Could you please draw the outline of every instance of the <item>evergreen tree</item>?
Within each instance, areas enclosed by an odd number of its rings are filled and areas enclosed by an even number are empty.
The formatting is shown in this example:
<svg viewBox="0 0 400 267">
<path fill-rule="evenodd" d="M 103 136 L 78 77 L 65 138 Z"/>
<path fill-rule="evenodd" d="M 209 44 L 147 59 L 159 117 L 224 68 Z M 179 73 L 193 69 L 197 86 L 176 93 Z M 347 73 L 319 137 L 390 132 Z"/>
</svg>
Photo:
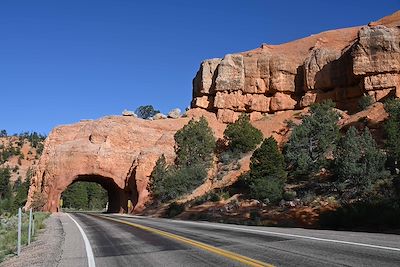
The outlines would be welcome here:
<svg viewBox="0 0 400 267">
<path fill-rule="evenodd" d="M 101 185 L 96 183 L 91 182 L 87 182 L 83 184 L 87 185 L 86 186 L 87 194 L 87 207 L 85 207 L 89 210 L 100 210 L 104 208 L 105 207 L 108 200 L 108 196 L 107 191 L 103 189 Z"/>
<path fill-rule="evenodd" d="M 20 186 L 17 188 L 14 200 L 14 205 L 16 208 L 24 206 L 26 202 L 29 188 L 30 184 L 30 179 L 31 178 L 27 177 L 24 182 L 22 182 Z"/>
<path fill-rule="evenodd" d="M 164 202 L 177 198 L 191 191 L 203 183 L 207 176 L 207 169 L 212 163 L 215 146 L 215 139 L 206 119 L 203 117 L 198 121 L 192 120 L 175 134 L 175 143 L 176 141 L 175 151 L 177 155 L 174 166 L 167 166 L 164 155 L 159 158 L 153 171 L 150 177 L 151 181 L 149 187 L 155 199 Z"/>
<path fill-rule="evenodd" d="M 319 171 L 322 167 L 326 166 L 328 153 L 332 152 L 339 137 L 339 129 L 337 125 L 339 118 L 339 114 L 333 110 L 334 104 L 331 100 L 326 102 L 314 104 L 310 107 L 310 115 L 304 116 L 301 124 L 293 127 L 292 133 L 285 147 L 284 153 L 286 160 L 289 165 L 289 168 L 293 170 L 295 174 L 302 175 L 307 175 Z"/>
<path fill-rule="evenodd" d="M 388 153 L 388 162 L 393 171 L 395 171 L 395 168 L 400 169 L 400 110 L 400 100 L 396 99 L 394 100 L 390 100 L 385 103 L 385 110 L 389 113 L 389 118 L 386 122 L 384 127 L 386 138 L 386 146 Z"/>
<path fill-rule="evenodd" d="M 5 199 L 10 197 L 11 195 L 11 190 L 10 181 L 11 175 L 10 171 L 8 167 L 4 168 L 1 168 L 0 171 L 0 199 Z"/>
<path fill-rule="evenodd" d="M 262 200 L 267 199 L 273 203 L 275 203 L 281 199 L 284 189 L 284 185 L 286 178 L 285 163 L 284 158 L 278 147 L 276 140 L 272 136 L 267 139 L 265 139 L 259 148 L 255 150 L 251 158 L 250 165 L 250 171 L 248 177 L 248 182 L 253 197 Z"/>
<path fill-rule="evenodd" d="M 251 125 L 248 115 L 242 114 L 235 122 L 227 126 L 224 132 L 224 136 L 227 141 L 228 139 L 229 148 L 232 152 L 237 153 L 245 153 L 255 149 L 258 144 L 262 141 L 263 137 L 261 131 Z"/>
<path fill-rule="evenodd" d="M 149 187 L 149 191 L 152 192 L 154 198 L 159 199 L 163 195 L 165 190 L 163 182 L 167 175 L 168 167 L 164 154 L 160 156 L 160 157 L 157 161 L 155 166 L 150 176 Z"/>
<path fill-rule="evenodd" d="M 174 137 L 176 144 L 175 151 L 177 156 L 176 159 L 176 164 L 180 167 L 196 165 L 201 165 L 207 168 L 211 165 L 213 157 L 213 153 L 216 145 L 216 141 L 211 128 L 209 126 L 207 120 L 202 116 L 199 121 L 195 121 L 194 119 L 190 120 L 188 124 L 178 131 L 176 133 Z"/>
<path fill-rule="evenodd" d="M 71 185 L 63 192 L 62 196 L 63 202 L 63 206 L 67 208 L 82 209 L 87 209 L 88 201 L 87 189 L 84 183 L 82 182 L 76 182 Z"/>
<path fill-rule="evenodd" d="M 159 110 L 155 110 L 153 106 L 151 105 L 147 105 L 143 106 L 139 106 L 136 110 L 135 113 L 137 114 L 139 118 L 147 119 L 154 116 L 155 115 L 160 112 Z"/>
<path fill-rule="evenodd" d="M 334 154 L 335 158 L 333 171 L 338 180 L 338 185 L 340 190 L 351 189 L 356 194 L 366 192 L 370 189 L 372 184 L 378 179 L 387 176 L 384 167 L 386 159 L 385 154 L 381 152 L 377 146 L 367 127 L 361 136 L 354 127 L 350 127 L 345 136 L 342 137 L 339 142 Z"/>
</svg>

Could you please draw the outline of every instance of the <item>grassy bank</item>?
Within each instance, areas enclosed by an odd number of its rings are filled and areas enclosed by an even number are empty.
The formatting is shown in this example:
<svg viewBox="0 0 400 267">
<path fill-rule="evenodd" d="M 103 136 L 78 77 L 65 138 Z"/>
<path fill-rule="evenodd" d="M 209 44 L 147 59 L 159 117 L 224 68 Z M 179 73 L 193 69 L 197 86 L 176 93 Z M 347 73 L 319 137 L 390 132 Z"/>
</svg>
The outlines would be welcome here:
<svg viewBox="0 0 400 267">
<path fill-rule="evenodd" d="M 18 217 L 17 215 L 9 216 L 1 214 L 0 217 L 0 263 L 9 255 L 16 254 L 17 244 L 17 237 Z M 39 230 L 45 227 L 44 221 L 49 215 L 49 213 L 37 212 L 34 213 L 35 223 L 35 236 L 30 240 L 34 240 Z M 27 243 L 28 237 L 28 233 L 29 213 L 22 213 L 22 230 L 21 243 L 24 247 Z"/>
</svg>

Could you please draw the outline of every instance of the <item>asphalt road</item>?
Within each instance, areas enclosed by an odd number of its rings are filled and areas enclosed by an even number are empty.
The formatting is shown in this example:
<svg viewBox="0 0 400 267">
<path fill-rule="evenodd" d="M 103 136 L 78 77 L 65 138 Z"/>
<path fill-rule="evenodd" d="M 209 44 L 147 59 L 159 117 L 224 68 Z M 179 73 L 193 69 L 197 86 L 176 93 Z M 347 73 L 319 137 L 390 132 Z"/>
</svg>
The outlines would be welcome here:
<svg viewBox="0 0 400 267">
<path fill-rule="evenodd" d="M 89 242 L 94 256 L 95 266 L 245 266 L 249 265 L 258 266 L 262 265 L 291 266 L 400 266 L 400 235 L 337 231 L 311 230 L 295 228 L 253 227 L 203 222 L 195 222 L 132 216 L 73 213 L 72 216 L 81 227 Z M 75 241 L 69 244 L 77 244 L 71 250 L 77 250 L 80 241 Z M 74 235 L 79 236 L 79 231 L 75 230 Z M 68 252 L 68 247 L 63 249 Z"/>
</svg>

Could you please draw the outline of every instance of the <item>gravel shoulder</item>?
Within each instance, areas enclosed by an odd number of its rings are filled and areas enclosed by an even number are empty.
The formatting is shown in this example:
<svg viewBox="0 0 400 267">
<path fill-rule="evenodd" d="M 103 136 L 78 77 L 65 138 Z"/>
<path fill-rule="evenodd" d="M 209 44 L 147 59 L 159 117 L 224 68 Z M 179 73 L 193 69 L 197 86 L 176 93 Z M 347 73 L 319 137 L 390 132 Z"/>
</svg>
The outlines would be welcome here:
<svg viewBox="0 0 400 267">
<path fill-rule="evenodd" d="M 21 251 L 21 255 L 18 257 L 14 256 L 1 263 L 0 262 L 0 267 L 11 267 L 42 266 L 57 266 L 60 262 L 62 254 L 62 246 L 64 242 L 65 236 L 64 230 L 61 221 L 62 214 L 53 213 L 45 220 L 46 227 L 39 234 L 37 239 L 28 246 L 24 246 Z"/>
</svg>

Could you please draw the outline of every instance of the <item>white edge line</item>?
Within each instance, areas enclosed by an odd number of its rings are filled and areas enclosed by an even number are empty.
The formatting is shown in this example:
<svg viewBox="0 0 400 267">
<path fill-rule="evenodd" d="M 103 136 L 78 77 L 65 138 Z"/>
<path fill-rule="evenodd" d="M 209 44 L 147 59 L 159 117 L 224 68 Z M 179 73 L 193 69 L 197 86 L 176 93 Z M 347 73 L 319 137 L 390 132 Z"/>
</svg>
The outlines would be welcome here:
<svg viewBox="0 0 400 267">
<path fill-rule="evenodd" d="M 86 250 L 87 257 L 88 261 L 88 266 L 91 267 L 95 267 L 95 263 L 94 256 L 90 243 L 85 233 L 81 227 L 76 220 L 72 218 L 72 216 L 67 213 L 65 214 L 75 223 L 79 230 L 83 238 Z"/>
<path fill-rule="evenodd" d="M 318 241 L 335 243 L 344 244 L 365 247 L 388 250 L 400 252 L 400 248 L 391 247 L 375 245 L 370 244 L 338 240 L 330 239 L 307 236 L 292 234 L 275 232 L 263 230 L 253 229 L 247 229 L 243 228 L 224 225 L 217 225 L 214 223 L 211 225 L 206 222 L 202 223 L 186 221 L 170 220 L 171 221 L 186 224 L 193 224 L 205 226 L 210 228 L 214 227 L 225 228 L 225 229 L 238 230 L 244 232 L 250 232 L 268 234 L 272 235 L 281 236 L 291 237 Z M 132 215 L 128 216 L 121 215 L 123 217 L 142 218 L 147 218 L 145 217 Z"/>
</svg>

